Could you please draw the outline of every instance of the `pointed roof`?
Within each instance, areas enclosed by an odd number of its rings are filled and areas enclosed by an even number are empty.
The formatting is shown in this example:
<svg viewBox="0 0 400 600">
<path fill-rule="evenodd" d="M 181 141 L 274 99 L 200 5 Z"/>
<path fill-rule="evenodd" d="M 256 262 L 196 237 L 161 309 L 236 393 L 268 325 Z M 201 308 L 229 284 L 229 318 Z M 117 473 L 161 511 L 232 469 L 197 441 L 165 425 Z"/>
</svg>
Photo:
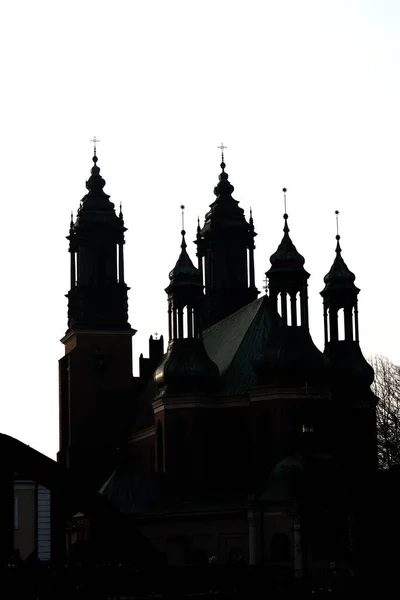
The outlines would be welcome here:
<svg viewBox="0 0 400 600">
<path fill-rule="evenodd" d="M 232 227 L 239 227 L 244 229 L 248 229 L 249 225 L 246 220 L 244 214 L 244 210 L 239 206 L 239 202 L 232 197 L 234 186 L 230 183 L 227 172 L 225 171 L 226 165 L 223 159 L 220 165 L 222 170 L 218 178 L 219 182 L 214 189 L 214 193 L 216 197 L 215 201 L 210 205 L 210 209 L 205 217 L 205 223 L 200 233 L 203 234 L 211 230 Z"/>
<path fill-rule="evenodd" d="M 359 290 L 354 284 L 355 278 L 355 274 L 351 272 L 342 258 L 340 242 L 340 236 L 339 234 L 335 236 L 337 241 L 336 250 L 336 255 L 331 268 L 324 278 L 325 288 L 321 293 L 323 294 L 332 289 L 337 289 L 335 290 L 343 289 L 356 291 L 358 294 Z"/>
<path fill-rule="evenodd" d="M 181 233 L 182 237 L 181 248 L 181 252 L 174 268 L 170 271 L 169 276 L 171 283 L 170 285 L 196 285 L 202 287 L 202 280 L 200 272 L 193 264 L 186 250 L 187 246 L 185 239 L 186 230 L 182 230 Z"/>
<path fill-rule="evenodd" d="M 93 157 L 93 165 L 91 169 L 91 175 L 86 182 L 86 186 L 88 193 L 82 198 L 80 207 L 77 212 L 75 227 L 91 223 L 113 225 L 119 228 L 123 225 L 123 221 L 116 214 L 114 204 L 109 200 L 110 196 L 104 192 L 105 181 L 100 174 L 100 169 L 97 164 L 98 159 L 96 152 Z"/>
<path fill-rule="evenodd" d="M 308 275 L 304 268 L 305 259 L 297 250 L 289 235 L 288 219 L 288 215 L 286 212 L 283 216 L 284 220 L 284 235 L 275 253 L 271 255 L 270 260 L 271 264 L 271 268 L 267 271 L 267 275 L 280 271 L 297 271 L 302 272 Z"/>
</svg>

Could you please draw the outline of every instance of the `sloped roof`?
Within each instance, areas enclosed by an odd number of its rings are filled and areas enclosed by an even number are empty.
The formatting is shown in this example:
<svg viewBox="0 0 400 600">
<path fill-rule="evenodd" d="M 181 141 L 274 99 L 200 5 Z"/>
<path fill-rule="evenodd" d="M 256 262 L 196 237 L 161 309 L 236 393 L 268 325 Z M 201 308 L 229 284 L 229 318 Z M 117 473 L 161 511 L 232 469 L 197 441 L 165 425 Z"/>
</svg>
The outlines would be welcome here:
<svg viewBox="0 0 400 600">
<path fill-rule="evenodd" d="M 217 365 L 220 371 L 220 378 L 216 392 L 217 396 L 228 396 L 242 394 L 256 381 L 256 376 L 253 370 L 253 359 L 263 348 L 266 344 L 271 327 L 273 315 L 269 299 L 266 295 L 261 298 L 249 304 L 233 314 L 204 331 L 204 345 L 210 357 Z"/>
<path fill-rule="evenodd" d="M 141 471 L 135 471 L 133 472 L 122 469 L 117 469 L 106 482 L 98 492 L 109 501 L 111 505 L 123 514 L 128 514 L 144 512 L 151 510 L 157 510 L 161 505 L 161 492 L 157 479 L 151 474 L 147 474 Z"/>
<path fill-rule="evenodd" d="M 268 338 L 274 313 L 271 308 L 269 298 L 265 295 L 261 298 L 256 300 L 204 331 L 203 337 L 205 349 L 210 357 L 217 365 L 220 373 L 220 377 L 212 395 L 224 397 L 243 394 L 256 380 L 256 376 L 253 370 L 253 359 L 264 347 Z M 143 429 L 152 425 L 153 421 L 152 403 L 158 394 L 158 388 L 151 377 L 137 401 L 137 412 L 133 432 Z"/>
</svg>

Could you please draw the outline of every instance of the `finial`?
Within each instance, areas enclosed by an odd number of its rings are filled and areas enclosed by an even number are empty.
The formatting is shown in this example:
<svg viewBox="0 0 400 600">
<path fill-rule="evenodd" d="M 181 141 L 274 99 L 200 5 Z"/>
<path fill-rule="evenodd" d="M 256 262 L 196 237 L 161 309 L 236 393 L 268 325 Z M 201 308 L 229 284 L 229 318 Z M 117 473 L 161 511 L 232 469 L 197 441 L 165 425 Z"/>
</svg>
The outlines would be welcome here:
<svg viewBox="0 0 400 600">
<path fill-rule="evenodd" d="M 98 143 L 101 141 L 97 139 L 95 135 L 90 141 L 94 144 L 94 153 L 93 162 L 97 162 L 97 143 Z"/>
<path fill-rule="evenodd" d="M 119 216 L 122 220 L 123 217 L 122 208 L 122 202 L 120 202 L 119 209 Z"/>
<path fill-rule="evenodd" d="M 227 147 L 221 142 L 221 145 L 217 148 L 221 150 L 221 167 L 223 171 L 225 167 L 224 156 L 224 151 Z"/>
<path fill-rule="evenodd" d="M 287 188 L 284 187 L 282 190 L 284 195 L 284 213 L 283 217 L 285 221 L 284 230 L 285 234 L 289 232 L 289 228 L 287 222 L 288 218 L 287 209 L 287 203 L 286 196 Z"/>
<path fill-rule="evenodd" d="M 186 233 L 184 227 L 184 213 L 185 207 L 183 204 L 180 206 L 182 213 L 182 232 L 181 230 L 182 239 L 181 248 L 184 249 L 188 246 L 187 245 L 185 241 L 185 235 Z"/>
<path fill-rule="evenodd" d="M 200 233 L 201 229 L 200 224 L 200 219 L 198 215 L 197 222 L 197 233 Z"/>
<path fill-rule="evenodd" d="M 337 210 L 335 210 L 336 220 L 336 239 L 337 241 L 336 252 L 339 253 L 341 252 L 340 241 L 339 243 L 340 238 L 339 231 L 339 211 Z"/>
<path fill-rule="evenodd" d="M 73 225 L 73 212 L 71 209 L 71 225 Z"/>
<path fill-rule="evenodd" d="M 182 204 L 180 207 L 182 214 L 182 230 L 184 230 L 184 214 L 185 206 Z"/>
<path fill-rule="evenodd" d="M 337 234 L 336 235 L 336 239 L 338 240 L 340 239 L 339 230 L 339 211 L 337 210 L 335 210 L 336 220 L 336 230 Z"/>
<path fill-rule="evenodd" d="M 250 221 L 254 220 L 253 219 L 252 209 L 250 206 Z"/>
</svg>

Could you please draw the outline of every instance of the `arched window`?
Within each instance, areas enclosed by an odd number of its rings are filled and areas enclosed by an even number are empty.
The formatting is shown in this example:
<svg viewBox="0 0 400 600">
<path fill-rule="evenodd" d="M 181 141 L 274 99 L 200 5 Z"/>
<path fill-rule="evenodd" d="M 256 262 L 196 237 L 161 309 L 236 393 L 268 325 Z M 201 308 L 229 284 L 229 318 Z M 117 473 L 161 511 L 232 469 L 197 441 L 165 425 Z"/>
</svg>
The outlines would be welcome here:
<svg viewBox="0 0 400 600">
<path fill-rule="evenodd" d="M 163 428 L 162 424 L 159 420 L 157 426 L 157 437 L 156 441 L 157 447 L 157 465 L 156 467 L 159 472 L 164 470 L 164 447 L 163 432 Z"/>
<path fill-rule="evenodd" d="M 271 542 L 271 557 L 272 561 L 280 562 L 289 561 L 291 557 L 290 541 L 287 535 L 282 533 L 277 533 L 272 536 Z"/>
</svg>

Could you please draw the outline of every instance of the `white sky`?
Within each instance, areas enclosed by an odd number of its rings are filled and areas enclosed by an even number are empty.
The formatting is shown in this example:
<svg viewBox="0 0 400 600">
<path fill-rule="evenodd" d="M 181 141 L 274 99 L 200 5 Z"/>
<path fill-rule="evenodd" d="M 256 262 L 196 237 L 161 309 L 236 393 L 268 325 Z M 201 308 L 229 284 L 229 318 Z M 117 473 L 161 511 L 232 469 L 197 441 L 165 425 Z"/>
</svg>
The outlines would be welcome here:
<svg viewBox="0 0 400 600">
<path fill-rule="evenodd" d="M 218 144 L 225 142 L 227 171 L 243 209 L 253 208 L 257 236 L 256 275 L 260 291 L 271 255 L 282 237 L 282 186 L 287 186 L 291 235 L 311 274 L 309 290 L 312 335 L 320 349 L 324 343 L 320 291 L 335 254 L 335 208 L 340 210 L 343 255 L 360 288 L 360 336 L 364 354 L 381 353 L 400 364 L 400 325 L 398 269 L 400 94 L 400 3 L 387 0 L 301 0 L 123 1 L 16 1 L 3 3 L 0 10 L 0 78 L 1 249 L 2 287 L 0 313 L 2 317 L 0 430 L 16 437 L 54 458 L 58 447 L 58 361 L 64 350 L 59 341 L 66 329 L 66 294 L 69 284 L 68 228 L 70 211 L 78 208 L 91 167 L 92 136 L 99 137 L 99 162 L 112 202 L 122 202 L 128 231 L 125 245 L 126 279 L 130 287 L 130 323 L 138 332 L 134 339 L 135 373 L 139 352 L 147 353 L 149 334 L 166 331 L 166 284 L 179 252 L 180 204 L 185 204 L 188 241 L 194 240 L 197 215 L 202 219 L 214 197 L 213 189 L 220 171 Z M 189 244 L 190 255 L 195 259 L 194 245 Z"/>
</svg>

